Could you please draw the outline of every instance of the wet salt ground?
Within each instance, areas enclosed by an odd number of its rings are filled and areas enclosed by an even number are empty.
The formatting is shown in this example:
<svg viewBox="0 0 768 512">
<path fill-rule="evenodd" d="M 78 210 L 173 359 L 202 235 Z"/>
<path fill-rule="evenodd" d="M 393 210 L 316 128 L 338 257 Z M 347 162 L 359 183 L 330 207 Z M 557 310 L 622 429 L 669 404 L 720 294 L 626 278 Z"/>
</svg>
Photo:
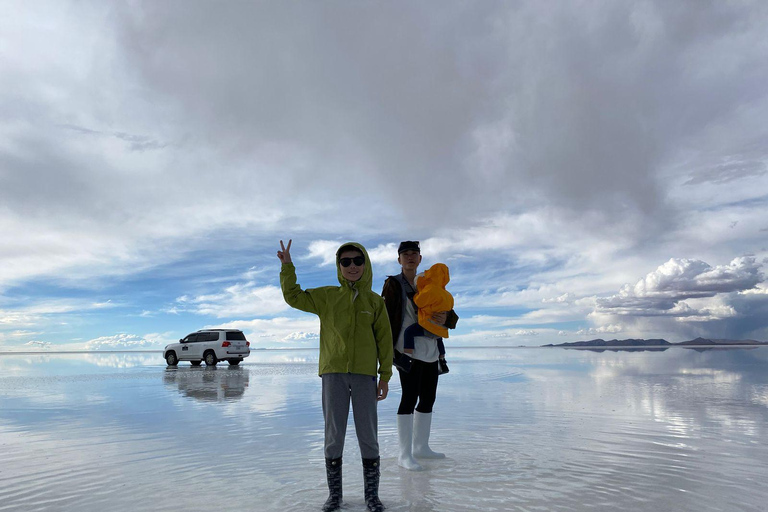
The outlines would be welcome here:
<svg viewBox="0 0 768 512">
<path fill-rule="evenodd" d="M 395 415 L 400 392 L 396 377 L 392 382 L 390 398 L 380 403 L 381 498 L 390 511 L 556 511 L 617 510 L 750 511 L 767 510 L 768 445 L 765 440 L 768 411 L 768 348 L 701 351 L 676 348 L 661 352 L 595 352 L 557 349 L 454 349 L 449 352 L 451 373 L 441 378 L 432 439 L 433 448 L 449 454 L 443 461 L 426 461 L 423 473 L 408 472 L 396 466 L 397 446 Z M 192 368 L 184 363 L 176 369 L 166 368 L 159 354 L 0 355 L 0 511 L 221 511 L 318 511 L 326 496 L 322 448 L 322 418 L 315 350 L 255 351 L 242 367 Z M 350 423 L 344 459 L 344 489 L 347 512 L 364 511 L 359 453 Z"/>
</svg>

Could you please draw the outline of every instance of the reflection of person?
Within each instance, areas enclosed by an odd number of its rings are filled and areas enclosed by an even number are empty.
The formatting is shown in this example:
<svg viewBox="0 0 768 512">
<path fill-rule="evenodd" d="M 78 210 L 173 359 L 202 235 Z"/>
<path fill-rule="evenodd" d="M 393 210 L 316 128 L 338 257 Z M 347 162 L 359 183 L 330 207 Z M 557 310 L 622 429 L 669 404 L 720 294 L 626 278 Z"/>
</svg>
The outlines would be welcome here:
<svg viewBox="0 0 768 512">
<path fill-rule="evenodd" d="M 417 291 L 412 300 L 418 309 L 418 321 L 405 329 L 404 334 L 404 352 L 410 358 L 414 351 L 414 337 L 419 336 L 425 336 L 427 332 L 440 337 L 436 339 L 439 356 L 439 374 L 448 373 L 448 368 L 445 359 L 445 347 L 442 339 L 448 337 L 448 329 L 443 325 L 433 320 L 432 316 L 440 312 L 452 310 L 454 302 L 452 296 L 445 288 L 450 279 L 448 267 L 444 264 L 437 263 L 424 272 L 419 274 L 414 278 Z M 401 364 L 399 368 L 409 372 L 410 361 L 406 361 L 405 367 Z"/>
<path fill-rule="evenodd" d="M 398 410 L 397 421 L 400 452 L 397 463 L 408 470 L 421 470 L 422 466 L 413 458 L 444 458 L 444 454 L 432 451 L 428 444 L 431 427 L 433 406 L 436 398 L 439 371 L 438 366 L 439 354 L 436 339 L 424 335 L 414 338 L 414 349 L 411 368 L 408 372 L 398 369 L 402 390 L 402 395 Z M 398 250 L 398 261 L 403 269 L 399 275 L 389 276 L 385 282 L 382 294 L 386 304 L 392 330 L 396 358 L 403 358 L 404 330 L 418 321 L 417 309 L 412 300 L 416 292 L 414 281 L 421 258 L 419 243 L 414 241 L 400 242 Z M 449 328 L 455 328 L 458 317 L 453 310 L 436 313 L 432 316 L 432 320 Z"/>
<path fill-rule="evenodd" d="M 282 263 L 280 278 L 284 299 L 291 307 L 319 315 L 320 321 L 319 375 L 322 379 L 322 399 L 325 424 L 325 439 L 324 448 L 329 496 L 323 507 L 324 512 L 339 510 L 342 502 L 342 456 L 351 399 L 355 427 L 363 463 L 364 493 L 368 509 L 373 512 L 382 511 L 384 507 L 378 497 L 380 462 L 377 434 L 377 401 L 386 398 L 392 371 L 392 348 L 390 324 L 382 298 L 371 290 L 373 275 L 368 255 L 363 246 L 356 243 L 343 244 L 336 253 L 337 273 L 340 286 L 328 286 L 303 290 L 297 282 L 295 268 L 290 258 L 290 239 L 286 248 L 281 240 L 281 250 L 276 253 Z M 377 387 L 377 363 L 379 379 Z"/>
</svg>

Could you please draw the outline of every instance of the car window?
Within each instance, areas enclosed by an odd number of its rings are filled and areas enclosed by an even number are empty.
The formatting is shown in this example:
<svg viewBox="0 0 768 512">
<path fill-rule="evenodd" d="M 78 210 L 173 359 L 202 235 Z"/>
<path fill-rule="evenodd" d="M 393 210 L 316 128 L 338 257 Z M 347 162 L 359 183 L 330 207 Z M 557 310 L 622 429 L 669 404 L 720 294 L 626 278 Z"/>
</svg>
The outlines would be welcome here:
<svg viewBox="0 0 768 512">
<path fill-rule="evenodd" d="M 183 342 L 193 342 L 197 341 L 198 337 L 198 334 L 194 333 L 196 334 L 191 334 L 184 338 Z"/>
<path fill-rule="evenodd" d="M 235 331 L 237 332 L 227 332 L 227 334 L 226 339 L 232 341 L 245 341 L 246 339 L 244 333 L 239 331 Z"/>
<path fill-rule="evenodd" d="M 207 342 L 212 341 L 216 341 L 220 338 L 218 332 L 207 332 L 205 333 L 201 333 L 200 336 L 200 341 L 205 341 Z"/>
</svg>

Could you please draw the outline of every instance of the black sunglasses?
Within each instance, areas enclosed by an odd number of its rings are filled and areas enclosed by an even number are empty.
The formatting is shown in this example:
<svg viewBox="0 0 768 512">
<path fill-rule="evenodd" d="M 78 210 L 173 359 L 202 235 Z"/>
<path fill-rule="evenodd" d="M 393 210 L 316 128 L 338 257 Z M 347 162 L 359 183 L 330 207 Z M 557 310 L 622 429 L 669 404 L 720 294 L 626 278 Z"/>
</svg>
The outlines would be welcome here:
<svg viewBox="0 0 768 512">
<path fill-rule="evenodd" d="M 340 258 L 339 262 L 341 266 L 345 268 L 350 266 L 353 262 L 355 266 L 361 267 L 365 262 L 364 256 L 356 256 L 352 258 L 345 257 L 347 258 Z"/>
</svg>

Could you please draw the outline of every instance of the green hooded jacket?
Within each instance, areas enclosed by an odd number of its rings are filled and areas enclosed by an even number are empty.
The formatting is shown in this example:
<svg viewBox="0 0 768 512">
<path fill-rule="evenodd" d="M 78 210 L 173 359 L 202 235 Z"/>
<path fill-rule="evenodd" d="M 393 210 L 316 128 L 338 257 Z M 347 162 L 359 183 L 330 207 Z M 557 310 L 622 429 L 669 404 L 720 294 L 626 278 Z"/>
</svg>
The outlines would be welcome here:
<svg viewBox="0 0 768 512">
<path fill-rule="evenodd" d="M 303 290 L 297 282 L 295 267 L 292 263 L 283 264 L 280 273 L 280 281 L 284 299 L 291 307 L 318 315 L 321 323 L 320 334 L 319 376 L 328 373 L 350 373 L 377 376 L 377 363 L 381 381 L 388 382 L 392 375 L 393 350 L 391 329 L 384 301 L 381 296 L 372 291 L 373 274 L 368 253 L 361 244 L 350 242 L 339 247 L 353 246 L 361 251 L 366 259 L 362 277 L 356 282 L 348 282 L 342 275 L 339 263 L 339 251 L 336 255 L 337 276 L 341 286 L 328 286 Z"/>
</svg>

